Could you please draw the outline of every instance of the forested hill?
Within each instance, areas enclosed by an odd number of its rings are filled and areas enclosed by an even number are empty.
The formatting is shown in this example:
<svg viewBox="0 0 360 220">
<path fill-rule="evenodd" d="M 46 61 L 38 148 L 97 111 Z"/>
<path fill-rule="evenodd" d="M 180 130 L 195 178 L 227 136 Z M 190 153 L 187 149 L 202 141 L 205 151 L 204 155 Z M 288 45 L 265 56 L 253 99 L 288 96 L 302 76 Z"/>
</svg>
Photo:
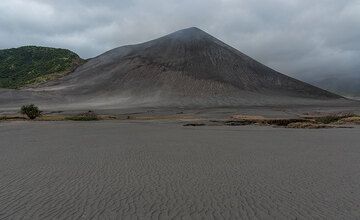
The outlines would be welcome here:
<svg viewBox="0 0 360 220">
<path fill-rule="evenodd" d="M 63 76 L 72 71 L 77 67 L 85 62 L 75 53 L 69 50 L 44 47 L 30 46 L 25 46 L 23 47 L 10 49 L 0 50 L 0 88 L 10 88 L 14 89 L 33 84 L 39 84 Z"/>
</svg>

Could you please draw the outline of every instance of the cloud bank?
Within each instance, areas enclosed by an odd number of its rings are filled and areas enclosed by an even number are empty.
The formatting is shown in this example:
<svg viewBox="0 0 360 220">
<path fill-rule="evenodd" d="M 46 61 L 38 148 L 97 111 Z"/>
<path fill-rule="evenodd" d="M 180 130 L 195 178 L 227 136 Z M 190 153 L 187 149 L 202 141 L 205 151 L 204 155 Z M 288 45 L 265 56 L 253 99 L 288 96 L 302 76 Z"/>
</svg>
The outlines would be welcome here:
<svg viewBox="0 0 360 220">
<path fill-rule="evenodd" d="M 360 0 L 263 0 L 259 1 L 243 0 L 185 0 L 181 1 L 171 0 L 125 0 L 121 1 L 113 0 L 96 1 L 92 0 L 0 0 L 0 48 L 9 48 L 27 45 L 37 45 L 66 48 L 73 50 L 85 58 L 94 57 L 110 49 L 123 45 L 143 42 L 183 28 L 195 26 L 200 28 L 263 63 L 286 74 L 304 79 L 327 76 L 360 76 Z"/>
</svg>

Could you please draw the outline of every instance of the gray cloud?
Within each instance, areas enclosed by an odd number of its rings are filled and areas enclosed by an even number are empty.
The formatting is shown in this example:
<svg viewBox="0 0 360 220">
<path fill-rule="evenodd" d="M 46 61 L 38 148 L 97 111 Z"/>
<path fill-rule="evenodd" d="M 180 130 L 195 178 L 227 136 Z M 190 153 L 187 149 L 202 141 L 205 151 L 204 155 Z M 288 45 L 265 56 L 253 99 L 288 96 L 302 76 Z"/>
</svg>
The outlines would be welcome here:
<svg viewBox="0 0 360 220">
<path fill-rule="evenodd" d="M 360 75 L 360 2 L 356 0 L 264 0 L 260 1 L 242 0 L 185 0 L 181 1 L 171 0 L 125 0 L 121 1 L 111 0 L 98 1 L 92 0 L 0 0 L 0 48 L 7 48 L 25 45 L 39 45 L 68 48 L 78 53 L 85 58 L 92 57 L 118 46 L 143 42 L 186 27 L 195 26 L 199 27 L 254 58 L 284 73 L 306 79 L 314 76 L 347 75 Z"/>
</svg>

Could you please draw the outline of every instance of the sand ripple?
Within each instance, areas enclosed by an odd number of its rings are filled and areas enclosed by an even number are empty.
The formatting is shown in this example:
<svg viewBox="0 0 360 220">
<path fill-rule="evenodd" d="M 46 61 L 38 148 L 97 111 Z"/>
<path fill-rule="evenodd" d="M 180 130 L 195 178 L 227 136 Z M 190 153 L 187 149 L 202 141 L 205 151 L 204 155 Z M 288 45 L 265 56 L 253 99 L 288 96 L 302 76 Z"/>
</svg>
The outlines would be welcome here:
<svg viewBox="0 0 360 220">
<path fill-rule="evenodd" d="M 0 123 L 0 219 L 280 219 L 360 219 L 360 167 L 359 128 L 351 129 L 318 130 L 314 131 L 302 130 L 245 127 L 241 128 L 219 128 L 215 127 L 187 128 L 178 125 L 164 124 L 122 124 L 114 122 L 74 123 L 61 122 L 27 123 Z"/>
</svg>

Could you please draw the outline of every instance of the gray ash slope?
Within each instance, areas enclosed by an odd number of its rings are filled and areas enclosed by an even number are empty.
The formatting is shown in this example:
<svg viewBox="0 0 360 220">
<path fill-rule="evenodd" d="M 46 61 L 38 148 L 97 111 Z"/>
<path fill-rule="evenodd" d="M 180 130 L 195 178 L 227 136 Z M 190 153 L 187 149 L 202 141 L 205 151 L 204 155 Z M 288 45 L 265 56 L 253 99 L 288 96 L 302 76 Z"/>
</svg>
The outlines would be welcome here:
<svg viewBox="0 0 360 220">
<path fill-rule="evenodd" d="M 90 60 L 71 74 L 59 80 L 47 83 L 39 88 L 31 89 L 31 97 L 58 96 L 54 100 L 92 106 L 121 106 L 125 104 L 139 106 L 222 106 L 303 104 L 342 99 L 342 97 L 289 77 L 271 69 L 197 28 L 188 28 L 142 44 L 119 47 Z"/>
</svg>

